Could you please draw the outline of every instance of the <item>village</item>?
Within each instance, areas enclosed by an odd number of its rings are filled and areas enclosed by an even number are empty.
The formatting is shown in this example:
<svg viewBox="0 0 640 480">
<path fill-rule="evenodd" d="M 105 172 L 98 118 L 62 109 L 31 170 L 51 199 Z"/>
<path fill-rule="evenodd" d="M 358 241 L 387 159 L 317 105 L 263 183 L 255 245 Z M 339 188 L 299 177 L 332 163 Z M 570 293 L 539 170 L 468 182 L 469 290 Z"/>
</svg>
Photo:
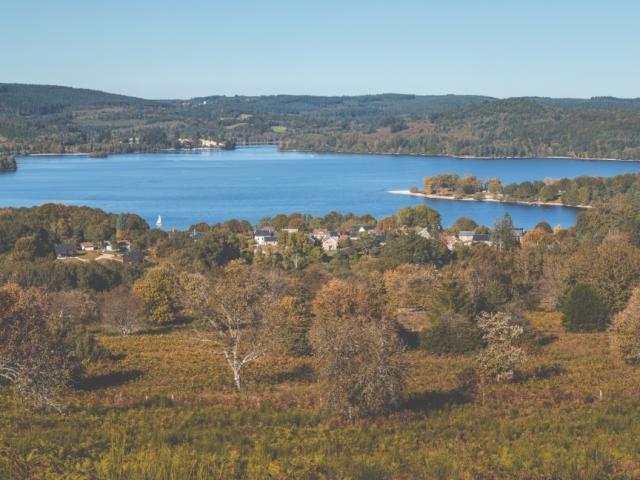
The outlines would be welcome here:
<svg viewBox="0 0 640 480">
<path fill-rule="evenodd" d="M 388 236 L 381 226 L 354 224 L 349 229 L 311 228 L 288 227 L 277 229 L 269 225 L 255 226 L 248 246 L 253 247 L 253 251 L 268 254 L 283 248 L 285 236 L 293 236 L 307 242 L 308 246 L 321 248 L 326 254 L 330 254 L 355 242 L 366 240 L 378 247 L 384 246 Z M 86 262 L 93 260 L 107 260 L 137 264 L 145 262 L 145 253 L 141 251 L 133 251 L 131 241 L 127 239 L 89 241 L 58 243 L 53 244 L 57 260 L 74 260 Z M 405 234 L 411 233 L 428 240 L 440 239 L 450 252 L 458 248 L 476 244 L 493 245 L 492 235 L 487 227 L 479 227 L 474 230 L 461 230 L 453 233 L 438 224 L 437 228 L 418 226 L 399 226 L 394 233 Z M 186 233 L 189 239 L 195 242 L 205 237 L 206 233 L 192 228 Z M 525 229 L 513 227 L 512 236 L 521 243 Z M 162 229 L 161 223 L 156 223 L 156 229 Z"/>
<path fill-rule="evenodd" d="M 375 227 L 368 225 L 353 225 L 349 231 L 339 232 L 335 230 L 323 228 L 315 228 L 304 234 L 314 246 L 320 246 L 324 252 L 333 252 L 346 243 L 358 241 L 364 238 L 371 238 L 377 246 L 385 245 L 386 235 Z M 444 242 L 449 250 L 453 251 L 457 248 L 474 244 L 484 244 L 489 246 L 493 245 L 492 237 L 488 230 L 480 228 L 475 230 L 485 230 L 487 231 L 463 230 L 455 234 L 447 234 L 440 225 L 437 229 L 431 230 L 427 227 L 416 226 L 412 227 L 399 227 L 399 233 L 407 233 L 412 232 L 421 237 L 429 240 L 439 238 Z M 258 227 L 254 232 L 253 238 L 256 249 L 268 250 L 278 246 L 279 234 L 296 234 L 302 232 L 297 228 L 283 228 L 278 232 L 271 226 Z M 513 235 L 520 243 L 525 232 L 523 228 L 513 227 L 512 231 Z"/>
</svg>

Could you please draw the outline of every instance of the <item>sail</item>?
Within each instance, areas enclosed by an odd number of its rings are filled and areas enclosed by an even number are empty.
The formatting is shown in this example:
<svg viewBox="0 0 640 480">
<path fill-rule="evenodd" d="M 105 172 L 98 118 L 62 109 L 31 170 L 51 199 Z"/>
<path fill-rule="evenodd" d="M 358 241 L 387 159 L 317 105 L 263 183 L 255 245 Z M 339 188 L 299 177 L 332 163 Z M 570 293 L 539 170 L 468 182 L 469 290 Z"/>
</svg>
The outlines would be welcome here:
<svg viewBox="0 0 640 480">
<path fill-rule="evenodd" d="M 161 228 L 162 226 L 162 221 L 161 216 L 158 216 L 158 218 L 156 222 L 156 228 Z"/>
</svg>

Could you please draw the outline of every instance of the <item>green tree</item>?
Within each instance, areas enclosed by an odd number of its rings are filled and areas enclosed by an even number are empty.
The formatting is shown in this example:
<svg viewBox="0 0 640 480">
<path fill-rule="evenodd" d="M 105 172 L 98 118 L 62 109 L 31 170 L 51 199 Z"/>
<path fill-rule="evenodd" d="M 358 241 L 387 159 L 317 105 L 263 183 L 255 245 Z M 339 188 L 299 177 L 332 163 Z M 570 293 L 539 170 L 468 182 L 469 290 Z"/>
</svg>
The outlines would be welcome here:
<svg viewBox="0 0 640 480">
<path fill-rule="evenodd" d="M 152 324 L 161 325 L 170 323 L 176 320 L 176 316 L 180 309 L 179 292 L 179 288 L 174 272 L 167 268 L 163 267 L 157 267 L 150 270 L 139 280 L 134 284 L 133 288 L 134 294 L 138 297 L 141 302 L 147 321 Z"/>
<path fill-rule="evenodd" d="M 407 263 L 422 264 L 431 263 L 437 266 L 443 265 L 449 261 L 450 257 L 450 253 L 445 244 L 437 239 L 426 239 L 418 235 L 415 232 L 411 231 L 407 233 L 388 238 L 381 250 L 381 256 L 390 258 L 398 261 L 402 263 Z"/>
<path fill-rule="evenodd" d="M 506 212 L 501 219 L 495 225 L 492 236 L 493 243 L 496 248 L 501 251 L 507 251 L 514 250 L 519 244 L 518 240 L 515 236 L 513 230 L 513 224 L 511 216 Z"/>
<path fill-rule="evenodd" d="M 605 299 L 600 292 L 590 285 L 585 283 L 579 283 L 569 290 L 569 291 L 561 306 L 561 310 L 563 315 L 562 324 L 567 330 L 575 332 L 584 332 L 603 331 L 608 327 L 611 310 Z"/>
</svg>

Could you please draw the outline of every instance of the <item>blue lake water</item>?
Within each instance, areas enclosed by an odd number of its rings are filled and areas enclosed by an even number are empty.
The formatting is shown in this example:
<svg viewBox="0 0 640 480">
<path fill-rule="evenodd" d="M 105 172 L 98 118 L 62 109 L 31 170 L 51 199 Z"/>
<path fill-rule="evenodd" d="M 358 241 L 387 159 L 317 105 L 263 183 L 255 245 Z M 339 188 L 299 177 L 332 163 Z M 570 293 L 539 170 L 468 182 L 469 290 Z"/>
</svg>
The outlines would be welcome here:
<svg viewBox="0 0 640 480">
<path fill-rule="evenodd" d="M 482 179 L 497 177 L 505 183 L 539 179 L 598 175 L 607 176 L 640 171 L 640 163 L 557 159 L 461 159 L 457 158 L 279 152 L 272 146 L 242 148 L 232 151 L 192 151 L 146 154 L 123 154 L 101 159 L 78 156 L 24 157 L 18 159 L 18 172 L 0 175 L 0 206 L 32 206 L 50 202 L 97 207 L 110 212 L 136 212 L 153 225 L 158 215 L 162 215 L 164 227 L 183 229 L 202 220 L 209 223 L 235 218 L 253 221 L 280 213 L 303 212 L 321 216 L 333 210 L 342 212 L 369 213 L 378 218 L 391 214 L 403 206 L 424 203 L 440 211 L 445 227 L 464 215 L 482 224 L 491 225 L 507 211 L 517 225 L 528 229 L 543 219 L 553 225 L 569 226 L 575 224 L 576 210 L 562 207 L 542 207 L 489 203 L 436 200 L 389 194 L 387 190 L 404 189 L 421 185 L 423 176 L 444 173 L 473 174 Z"/>
</svg>

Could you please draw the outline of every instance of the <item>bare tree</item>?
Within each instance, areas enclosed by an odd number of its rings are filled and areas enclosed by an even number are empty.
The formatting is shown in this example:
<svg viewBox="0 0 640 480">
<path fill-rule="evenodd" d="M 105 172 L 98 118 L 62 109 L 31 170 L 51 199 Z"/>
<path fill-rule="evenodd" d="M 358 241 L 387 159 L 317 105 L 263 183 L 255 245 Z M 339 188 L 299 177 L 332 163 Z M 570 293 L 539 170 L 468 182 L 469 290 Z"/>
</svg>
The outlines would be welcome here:
<svg viewBox="0 0 640 480">
<path fill-rule="evenodd" d="M 134 295 L 126 288 L 121 286 L 113 290 L 106 295 L 101 307 L 100 311 L 102 322 L 124 336 L 130 335 L 140 330 L 144 324 L 141 319 L 142 311 L 142 305 L 138 298 Z"/>
<path fill-rule="evenodd" d="M 240 391 L 242 384 L 242 372 L 244 367 L 262 356 L 268 351 L 269 337 L 265 327 L 266 320 L 265 308 L 269 301 L 269 284 L 266 279 L 241 261 L 234 261 L 227 266 L 219 278 L 212 282 L 202 275 L 192 274 L 183 278 L 183 288 L 187 306 L 192 312 L 201 317 L 203 328 L 199 333 L 199 339 L 211 345 L 213 353 L 223 356 L 232 372 L 235 386 Z"/>
</svg>

